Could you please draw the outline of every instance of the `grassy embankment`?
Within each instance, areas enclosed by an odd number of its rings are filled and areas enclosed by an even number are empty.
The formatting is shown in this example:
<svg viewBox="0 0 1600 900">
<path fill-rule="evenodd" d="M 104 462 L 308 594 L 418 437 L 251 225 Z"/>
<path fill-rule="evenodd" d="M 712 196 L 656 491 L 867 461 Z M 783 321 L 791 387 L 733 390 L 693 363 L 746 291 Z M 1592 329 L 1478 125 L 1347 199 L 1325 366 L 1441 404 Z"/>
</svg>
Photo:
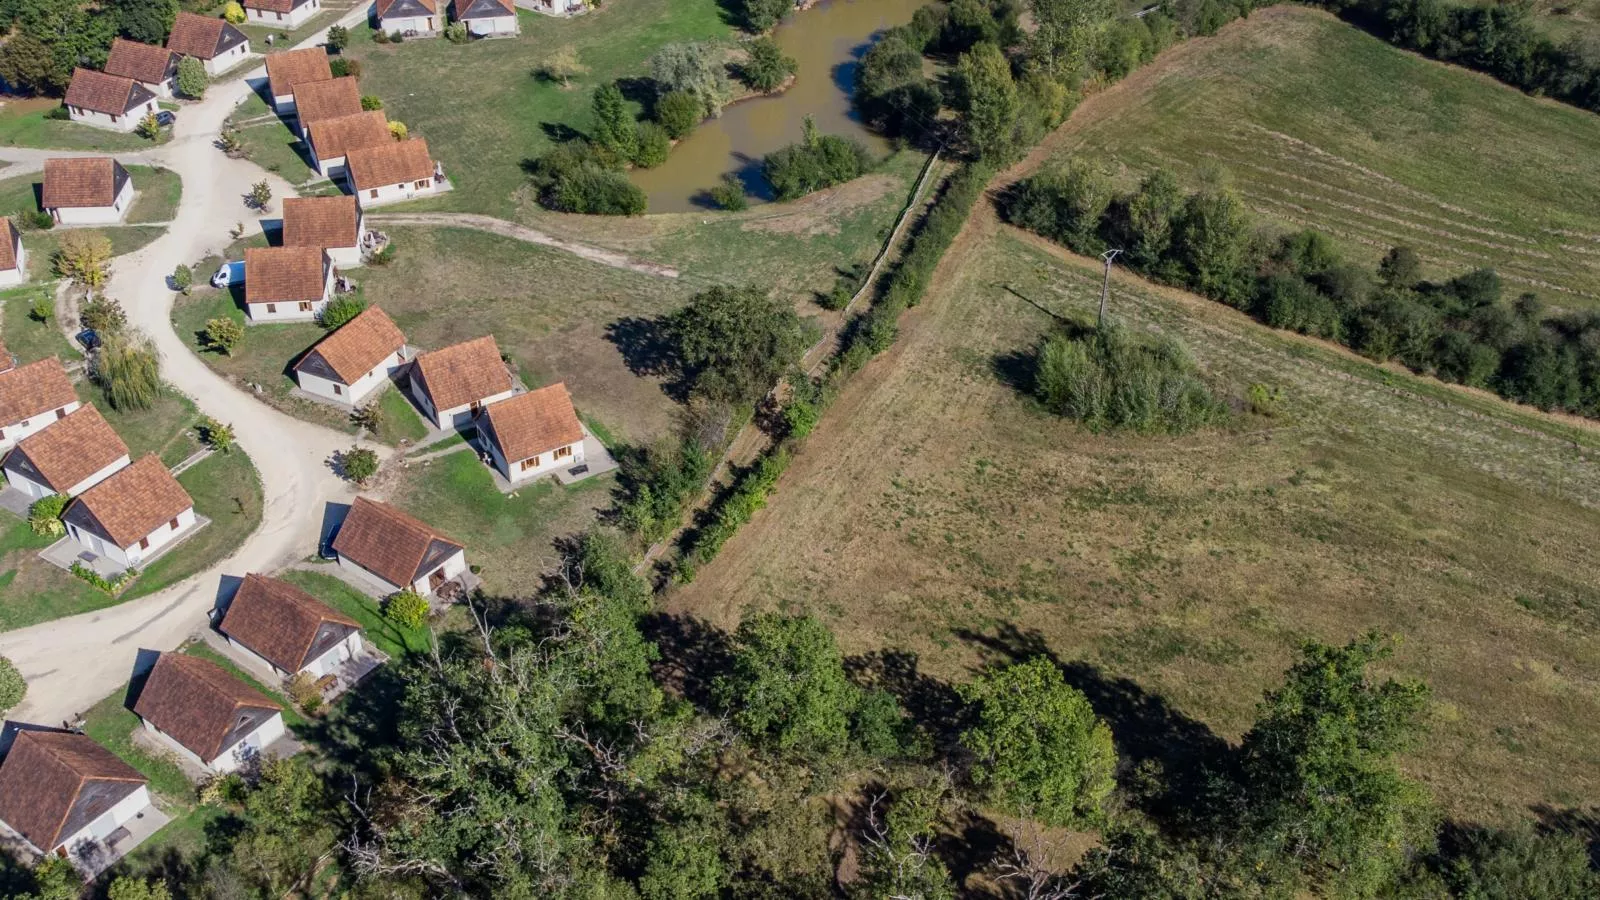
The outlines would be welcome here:
<svg viewBox="0 0 1600 900">
<path fill-rule="evenodd" d="M 1413 245 L 1437 275 L 1491 265 L 1508 281 L 1508 290 L 1536 290 L 1553 306 L 1600 307 L 1600 158 L 1589 149 L 1600 143 L 1600 117 L 1565 105 L 1534 99 L 1485 77 L 1404 53 L 1327 15 L 1289 6 L 1261 11 L 1215 38 L 1191 41 L 1083 106 L 1058 138 L 1061 151 L 1104 163 L 1130 182 L 1163 165 L 1192 185 L 1205 178 L 1224 177 L 1259 214 L 1287 227 L 1314 227 L 1339 239 L 1351 251 L 1370 263 L 1396 243 Z"/>
<path fill-rule="evenodd" d="M 932 676 L 959 680 L 992 658 L 1049 650 L 1097 698 L 1124 748 L 1199 727 L 1235 740 L 1303 637 L 1341 641 L 1372 627 L 1406 638 L 1386 669 L 1433 685 L 1431 734 L 1406 762 L 1453 816 L 1505 821 L 1541 803 L 1561 807 L 1584 803 L 1600 786 L 1592 723 L 1600 709 L 1597 608 L 1588 551 L 1600 537 L 1600 437 L 1592 430 L 1371 364 L 1329 346 L 1272 331 L 1212 302 L 1120 276 L 1112 287 L 1112 313 L 1133 328 L 1179 336 L 1209 376 L 1236 398 L 1255 382 L 1283 389 L 1276 416 L 1242 414 L 1231 427 L 1176 440 L 1092 435 L 1043 411 L 1026 393 L 1028 351 L 1061 318 L 1091 322 L 1100 292 L 1100 266 L 998 225 L 984 208 L 941 268 L 926 303 L 906 316 L 900 343 L 849 385 L 783 478 L 773 499 L 691 583 L 668 594 L 668 609 L 730 629 L 748 610 L 811 610 L 834 624 L 848 653 L 906 647 Z M 1176 129 L 1181 108 L 1205 122 L 1209 91 L 1251 92 L 1231 75 L 1243 65 L 1264 81 L 1230 126 L 1248 136 L 1251 111 L 1300 71 L 1259 64 L 1288 54 L 1304 72 L 1396 72 L 1373 48 L 1421 67 L 1424 86 L 1443 73 L 1470 82 L 1488 104 L 1509 104 L 1498 85 L 1404 56 L 1313 13 L 1263 15 L 1137 75 L 1108 108 L 1145 125 L 1142 131 L 1115 118 L 1072 120 L 1054 141 L 1080 145 L 1136 129 L 1147 146 L 1116 144 L 1124 159 L 1174 152 L 1177 139 L 1148 126 L 1157 100 Z M 1336 144 L 1326 107 L 1301 102 L 1298 120 L 1286 101 L 1262 129 L 1324 138 L 1346 163 L 1311 153 L 1260 165 L 1287 173 L 1300 165 L 1352 172 L 1426 212 L 1417 182 L 1437 160 L 1406 161 L 1393 146 Z M 1479 205 L 1517 223 L 1579 217 L 1530 188 L 1519 208 L 1494 184 L 1469 193 L 1462 178 L 1442 202 Z M 1510 93 L 1513 120 L 1544 136 L 1563 133 L 1572 111 Z M 1249 197 L 1272 196 L 1241 173 L 1236 181 Z M 1493 113 L 1479 109 L 1476 127 L 1493 129 Z M 1420 139 L 1413 153 L 1441 147 L 1440 138 Z M 1505 180 L 1530 179 L 1520 165 Z"/>
</svg>

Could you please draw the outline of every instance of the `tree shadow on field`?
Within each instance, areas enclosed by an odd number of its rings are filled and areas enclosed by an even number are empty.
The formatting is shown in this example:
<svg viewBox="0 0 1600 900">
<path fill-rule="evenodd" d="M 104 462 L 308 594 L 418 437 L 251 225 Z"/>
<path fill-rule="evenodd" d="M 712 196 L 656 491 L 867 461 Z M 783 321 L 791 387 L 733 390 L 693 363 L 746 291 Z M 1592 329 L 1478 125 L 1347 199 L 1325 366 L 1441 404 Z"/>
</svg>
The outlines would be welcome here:
<svg viewBox="0 0 1600 900">
<path fill-rule="evenodd" d="M 869 689 L 882 689 L 895 696 L 917 726 L 930 736 L 942 755 L 956 748 L 960 733 L 970 725 L 969 708 L 950 683 L 919 672 L 919 657 L 912 651 L 886 649 L 849 657 L 843 661 L 846 672 L 856 684 Z"/>
<path fill-rule="evenodd" d="M 1543 832 L 1567 834 L 1582 840 L 1588 847 L 1591 866 L 1600 869 L 1600 806 L 1582 807 L 1555 807 L 1545 804 L 1537 804 L 1530 808 L 1538 822 L 1538 829 Z"/>
<path fill-rule="evenodd" d="M 990 362 L 990 369 L 995 378 L 1024 397 L 1034 397 L 1037 386 L 1036 375 L 1038 361 L 1038 354 L 1036 350 L 1012 350 L 995 355 Z"/>
<path fill-rule="evenodd" d="M 678 694 L 701 708 L 712 708 L 711 690 L 716 677 L 729 669 L 732 659 L 730 634 L 702 620 L 690 616 L 659 613 L 645 617 L 640 626 L 646 638 L 657 645 L 659 657 L 653 666 L 655 680 L 663 687 Z"/>
<path fill-rule="evenodd" d="M 636 376 L 665 379 L 661 387 L 667 395 L 678 402 L 686 402 L 688 398 L 688 379 L 671 334 L 667 317 L 648 318 L 628 316 L 609 323 L 605 330 L 605 338 L 617 348 L 630 372 Z"/>
<path fill-rule="evenodd" d="M 1040 631 L 1005 624 L 991 634 L 960 630 L 956 636 L 979 647 L 989 662 L 1006 664 L 1044 656 L 1058 667 L 1067 683 L 1083 692 L 1097 715 L 1111 728 L 1123 773 L 1156 767 L 1160 781 L 1160 791 L 1135 790 L 1136 800 L 1149 814 L 1168 823 L 1192 817 L 1204 807 L 1213 776 L 1232 771 L 1236 764 L 1235 748 L 1206 725 L 1170 705 L 1163 697 L 1149 692 L 1131 679 L 1107 674 L 1094 665 L 1081 661 L 1063 662 L 1051 651 Z"/>
</svg>

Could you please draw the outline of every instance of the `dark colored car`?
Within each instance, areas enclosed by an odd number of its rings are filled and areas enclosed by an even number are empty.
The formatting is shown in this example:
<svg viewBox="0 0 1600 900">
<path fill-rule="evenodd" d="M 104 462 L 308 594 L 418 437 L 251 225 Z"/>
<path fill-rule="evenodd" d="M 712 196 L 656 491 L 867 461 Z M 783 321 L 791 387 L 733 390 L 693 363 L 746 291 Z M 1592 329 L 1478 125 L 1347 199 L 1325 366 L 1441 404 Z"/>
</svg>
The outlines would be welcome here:
<svg viewBox="0 0 1600 900">
<path fill-rule="evenodd" d="M 167 110 L 162 110 L 157 112 L 156 118 L 159 125 L 163 127 L 171 127 L 175 122 L 175 113 Z"/>
</svg>

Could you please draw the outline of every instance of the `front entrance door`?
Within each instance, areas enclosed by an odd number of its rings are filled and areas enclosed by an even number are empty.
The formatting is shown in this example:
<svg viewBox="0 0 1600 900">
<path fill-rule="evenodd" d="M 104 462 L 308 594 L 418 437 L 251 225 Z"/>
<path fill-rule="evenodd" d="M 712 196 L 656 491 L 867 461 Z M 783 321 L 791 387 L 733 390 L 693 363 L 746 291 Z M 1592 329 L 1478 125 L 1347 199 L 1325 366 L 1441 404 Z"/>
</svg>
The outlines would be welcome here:
<svg viewBox="0 0 1600 900">
<path fill-rule="evenodd" d="M 434 591 L 443 585 L 445 579 L 442 568 L 431 573 L 428 579 L 429 587 L 430 591 Z"/>
</svg>

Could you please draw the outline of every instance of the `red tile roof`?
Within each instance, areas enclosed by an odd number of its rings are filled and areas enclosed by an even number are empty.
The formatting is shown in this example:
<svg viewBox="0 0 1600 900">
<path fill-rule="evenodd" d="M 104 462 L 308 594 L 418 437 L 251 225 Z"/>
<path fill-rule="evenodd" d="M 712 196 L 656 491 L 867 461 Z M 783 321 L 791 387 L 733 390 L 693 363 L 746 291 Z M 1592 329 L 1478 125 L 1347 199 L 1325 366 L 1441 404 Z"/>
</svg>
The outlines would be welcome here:
<svg viewBox="0 0 1600 900">
<path fill-rule="evenodd" d="M 87 158 L 53 158 L 45 160 L 41 204 L 44 209 L 63 208 L 108 207 L 113 205 L 121 188 L 129 179 L 129 175 L 119 162 L 109 157 Z"/>
<path fill-rule="evenodd" d="M 20 441 L 7 455 L 4 462 L 6 468 L 15 469 L 59 493 L 63 493 L 90 476 L 130 454 L 127 446 L 91 403 L 83 406 L 58 421 Z"/>
<path fill-rule="evenodd" d="M 394 15 L 403 17 L 437 15 L 438 7 L 436 0 L 377 0 L 375 9 L 378 19 Z"/>
<path fill-rule="evenodd" d="M 243 0 L 242 6 L 248 9 L 259 9 L 269 12 L 288 13 L 309 1 L 307 0 Z"/>
<path fill-rule="evenodd" d="M 0 245 L 0 270 L 9 270 L 18 268 L 21 241 L 20 234 L 10 218 L 0 219 Z"/>
<path fill-rule="evenodd" d="M 324 297 L 327 283 L 326 274 L 327 258 L 323 249 L 314 247 L 285 247 L 249 248 L 245 250 L 245 299 L 248 304 L 280 302 L 320 301 Z"/>
<path fill-rule="evenodd" d="M 0 770 L 0 820 L 47 854 L 147 783 L 145 778 L 126 763 L 85 735 L 67 732 L 26 729 L 18 731 Z"/>
<path fill-rule="evenodd" d="M 106 73 L 131 79 L 147 84 L 158 84 L 167 80 L 173 75 L 178 61 L 178 54 L 167 48 L 116 38 L 112 42 L 110 53 L 103 68 Z"/>
<path fill-rule="evenodd" d="M 482 18 L 491 18 L 517 15 L 513 0 L 453 0 L 453 8 L 456 18 L 460 20 Z"/>
<path fill-rule="evenodd" d="M 315 367 L 321 362 L 346 385 L 351 384 L 372 370 L 392 354 L 404 347 L 405 337 L 381 308 L 371 306 L 314 346 L 296 366 L 297 371 Z"/>
<path fill-rule="evenodd" d="M 216 17 L 204 16 L 181 10 L 177 15 L 167 42 L 167 48 L 182 55 L 192 56 L 202 60 L 210 60 L 229 49 L 248 42 L 247 36 L 232 25 Z"/>
<path fill-rule="evenodd" d="M 333 548 L 339 556 L 377 575 L 392 585 L 404 588 L 463 548 L 461 544 L 434 531 L 431 527 L 387 504 L 357 496 L 333 543 Z"/>
<path fill-rule="evenodd" d="M 63 520 L 98 534 L 121 548 L 131 547 L 193 507 L 193 500 L 156 455 L 150 454 L 123 468 L 84 492 L 71 502 L 62 514 Z"/>
<path fill-rule="evenodd" d="M 176 652 L 161 653 L 134 706 L 135 713 L 208 763 L 249 732 L 240 733 L 241 725 L 246 721 L 258 724 L 281 710 L 279 705 L 209 660 Z"/>
<path fill-rule="evenodd" d="M 436 168 L 423 138 L 412 138 L 407 140 L 349 151 L 346 162 L 352 184 L 358 190 L 362 190 L 431 179 Z"/>
<path fill-rule="evenodd" d="M 76 68 L 64 98 L 65 105 L 116 116 L 127 114 L 129 110 L 154 99 L 154 94 L 133 79 L 84 68 Z"/>
<path fill-rule="evenodd" d="M 296 116 L 302 128 L 308 128 L 316 123 L 362 113 L 358 83 L 355 77 L 347 76 L 297 84 L 294 89 Z"/>
<path fill-rule="evenodd" d="M 287 673 L 297 672 L 351 633 L 360 630 L 359 623 L 335 611 L 300 589 L 284 581 L 252 573 L 247 575 L 228 607 L 220 626 L 221 632 Z"/>
<path fill-rule="evenodd" d="M 41 360 L 0 373 L 0 427 L 5 427 L 67 406 L 79 400 L 59 360 L 54 356 Z"/>
<path fill-rule="evenodd" d="M 292 95 L 296 87 L 305 83 L 329 80 L 333 78 L 326 50 L 319 46 L 270 54 L 265 58 L 271 96 L 276 97 Z"/>
<path fill-rule="evenodd" d="M 417 358 L 414 379 L 419 379 L 436 412 L 457 408 L 512 390 L 513 383 L 492 335 L 421 354 Z"/>
<path fill-rule="evenodd" d="M 580 442 L 583 438 L 583 431 L 564 383 L 557 383 L 494 403 L 487 407 L 484 416 L 491 436 L 509 464 Z"/>
<path fill-rule="evenodd" d="M 360 214 L 355 199 L 349 196 L 286 198 L 283 202 L 283 245 L 289 247 L 311 247 L 319 249 L 356 247 L 359 243 Z"/>
<path fill-rule="evenodd" d="M 379 109 L 335 118 L 319 120 L 309 126 L 309 139 L 318 160 L 327 160 L 345 157 L 354 149 L 386 146 L 394 142 L 385 113 Z"/>
</svg>

